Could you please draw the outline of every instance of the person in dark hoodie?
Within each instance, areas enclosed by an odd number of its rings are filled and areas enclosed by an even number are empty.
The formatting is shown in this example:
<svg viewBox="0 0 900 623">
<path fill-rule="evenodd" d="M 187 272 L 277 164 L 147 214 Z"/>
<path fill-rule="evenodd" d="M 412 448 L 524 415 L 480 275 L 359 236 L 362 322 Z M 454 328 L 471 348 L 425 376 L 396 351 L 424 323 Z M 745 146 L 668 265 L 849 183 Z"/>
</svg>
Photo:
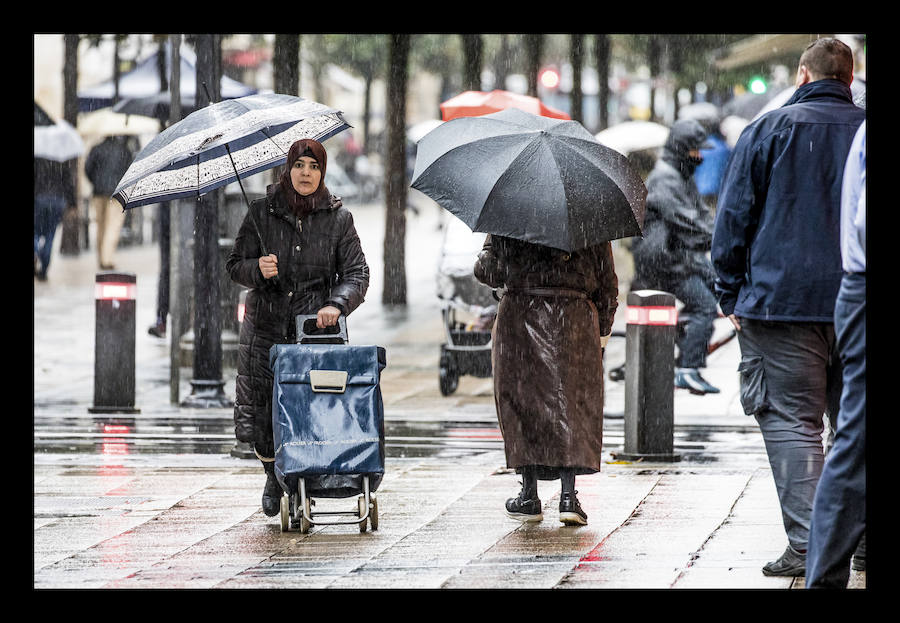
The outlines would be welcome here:
<svg viewBox="0 0 900 623">
<path fill-rule="evenodd" d="M 841 368 L 834 327 L 835 304 L 842 280 L 840 225 L 843 173 L 850 146 L 867 113 L 853 103 L 850 87 L 854 73 L 851 48 L 835 38 L 820 38 L 811 43 L 800 57 L 794 94 L 782 107 L 766 113 L 746 127 L 737 142 L 724 177 L 716 216 L 711 256 L 717 275 L 716 288 L 722 311 L 735 325 L 741 350 L 740 397 L 745 414 L 755 416 L 763 436 L 778 493 L 788 545 L 781 557 L 763 566 L 764 575 L 804 576 L 814 494 L 824 464 L 823 415 L 836 422 L 841 388 Z"/>
<path fill-rule="evenodd" d="M 673 124 L 661 155 L 647 179 L 647 194 L 643 236 L 632 243 L 635 272 L 631 290 L 652 289 L 673 293 L 684 305 L 680 313 L 687 320 L 684 331 L 677 338 L 679 353 L 676 362 L 675 385 L 700 395 L 720 392 L 700 375 L 700 369 L 705 368 L 709 341 L 713 332 L 713 322 L 717 315 L 717 305 L 714 290 L 715 274 L 707 254 L 711 246 L 713 216 L 702 200 L 693 177 L 694 171 L 702 161 L 701 150 L 706 144 L 707 131 L 698 120 L 682 119 Z"/>
<path fill-rule="evenodd" d="M 278 183 L 268 186 L 266 197 L 253 201 L 235 239 L 234 246 L 226 262 L 226 268 L 232 280 L 249 289 L 240 333 L 234 414 L 236 438 L 253 446 L 267 476 L 262 497 L 262 507 L 267 516 L 278 515 L 283 492 L 274 474 L 275 453 L 272 426 L 272 407 L 273 375 L 269 367 L 269 350 L 274 343 L 296 343 L 296 315 L 316 315 L 319 329 L 335 325 L 341 315 L 347 316 L 362 303 L 369 284 L 369 270 L 351 214 L 324 184 L 327 161 L 326 150 L 317 140 L 303 139 L 294 143 L 289 150 L 284 171 Z"/>
</svg>

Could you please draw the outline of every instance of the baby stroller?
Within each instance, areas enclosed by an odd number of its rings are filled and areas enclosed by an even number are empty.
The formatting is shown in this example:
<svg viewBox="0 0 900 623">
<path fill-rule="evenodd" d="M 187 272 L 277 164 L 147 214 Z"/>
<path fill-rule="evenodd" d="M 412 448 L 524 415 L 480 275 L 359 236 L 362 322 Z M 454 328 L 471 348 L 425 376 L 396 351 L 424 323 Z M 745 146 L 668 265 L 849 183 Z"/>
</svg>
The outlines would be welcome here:
<svg viewBox="0 0 900 623">
<path fill-rule="evenodd" d="M 385 349 L 377 346 L 348 346 L 346 322 L 342 315 L 337 326 L 320 330 L 316 328 L 316 316 L 297 316 L 297 344 L 274 344 L 270 351 L 270 365 L 273 372 L 273 431 L 275 447 L 275 475 L 285 493 L 281 503 L 281 531 L 299 528 L 300 533 L 307 533 L 312 525 L 358 524 L 360 532 L 365 532 L 367 523 L 376 531 L 378 526 L 377 500 L 373 494 L 378 488 L 384 473 L 384 430 L 382 397 L 379 385 L 381 371 L 385 366 Z M 351 511 L 313 512 L 314 498 L 346 498 L 358 496 L 356 507 Z M 351 519 L 323 521 L 320 516 L 349 515 Z"/>
<path fill-rule="evenodd" d="M 439 372 L 439 385 L 442 395 L 447 396 L 456 391 L 460 376 L 468 374 L 481 378 L 490 377 L 492 373 L 491 358 L 491 329 L 497 313 L 497 302 L 491 289 L 478 281 L 474 276 L 473 269 L 478 254 L 482 248 L 486 235 L 481 233 L 473 233 L 459 218 L 451 217 L 446 224 L 437 277 L 437 293 L 441 303 L 446 342 L 440 347 Z"/>
</svg>

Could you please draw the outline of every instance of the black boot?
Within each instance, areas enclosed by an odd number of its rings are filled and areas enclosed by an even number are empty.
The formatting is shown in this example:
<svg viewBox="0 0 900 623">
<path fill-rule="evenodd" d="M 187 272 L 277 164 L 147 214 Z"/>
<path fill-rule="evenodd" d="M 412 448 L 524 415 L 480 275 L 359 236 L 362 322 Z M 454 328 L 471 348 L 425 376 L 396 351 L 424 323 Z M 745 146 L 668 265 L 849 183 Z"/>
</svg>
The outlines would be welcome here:
<svg viewBox="0 0 900 623">
<path fill-rule="evenodd" d="M 542 509 L 542 504 L 537 494 L 537 480 L 536 471 L 533 466 L 526 466 L 522 468 L 523 479 L 521 493 L 515 498 L 506 499 L 506 514 L 510 517 L 523 522 L 539 522 L 543 520 Z"/>
<path fill-rule="evenodd" d="M 280 506 L 283 493 L 282 489 L 276 478 L 274 470 L 274 462 L 262 462 L 267 478 L 262 496 L 262 507 L 265 514 L 270 517 L 277 516 L 280 512 Z"/>
</svg>

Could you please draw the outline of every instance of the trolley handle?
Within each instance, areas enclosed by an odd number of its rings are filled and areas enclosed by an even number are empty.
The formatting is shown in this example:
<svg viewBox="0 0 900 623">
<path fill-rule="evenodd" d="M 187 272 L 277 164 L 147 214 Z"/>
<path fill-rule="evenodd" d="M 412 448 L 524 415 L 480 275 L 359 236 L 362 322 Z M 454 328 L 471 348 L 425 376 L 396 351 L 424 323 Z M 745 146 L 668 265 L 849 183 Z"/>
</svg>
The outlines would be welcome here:
<svg viewBox="0 0 900 623">
<path fill-rule="evenodd" d="M 342 314 L 338 319 L 338 325 L 321 329 L 316 326 L 317 320 L 317 315 L 297 315 L 295 319 L 297 340 L 297 344 L 345 344 L 349 343 L 345 316 Z"/>
</svg>

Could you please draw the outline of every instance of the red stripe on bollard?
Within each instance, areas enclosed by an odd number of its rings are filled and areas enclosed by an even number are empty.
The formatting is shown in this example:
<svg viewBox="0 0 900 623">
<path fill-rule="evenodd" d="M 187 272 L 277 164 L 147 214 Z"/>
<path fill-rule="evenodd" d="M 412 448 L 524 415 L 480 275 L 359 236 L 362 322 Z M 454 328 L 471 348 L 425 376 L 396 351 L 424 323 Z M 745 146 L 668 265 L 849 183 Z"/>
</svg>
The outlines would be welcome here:
<svg viewBox="0 0 900 623">
<path fill-rule="evenodd" d="M 626 323 L 636 325 L 671 326 L 675 326 L 677 322 L 677 311 L 675 307 L 661 306 L 628 306 L 626 314 Z"/>
</svg>

